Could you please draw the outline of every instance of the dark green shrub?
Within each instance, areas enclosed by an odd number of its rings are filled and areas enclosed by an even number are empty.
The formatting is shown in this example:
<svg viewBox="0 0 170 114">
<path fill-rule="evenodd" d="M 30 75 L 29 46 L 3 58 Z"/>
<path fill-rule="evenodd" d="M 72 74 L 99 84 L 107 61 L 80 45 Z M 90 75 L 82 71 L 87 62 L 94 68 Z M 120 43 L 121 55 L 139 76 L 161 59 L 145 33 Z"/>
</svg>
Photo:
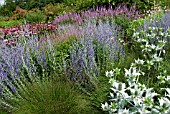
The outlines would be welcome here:
<svg viewBox="0 0 170 114">
<path fill-rule="evenodd" d="M 55 50 L 54 48 L 55 53 L 55 57 L 57 65 L 56 64 L 57 68 L 55 69 L 55 73 L 56 71 L 58 75 L 62 77 L 64 73 L 64 67 L 63 69 L 64 65 L 63 60 L 68 61 L 69 61 L 70 57 L 70 48 L 73 43 L 76 42 L 75 36 L 68 36 L 65 40 L 61 41 L 59 41 L 58 40 L 57 45 L 54 46 Z M 52 64 L 54 63 L 50 63 L 51 61 L 50 59 L 48 62 L 49 65 Z M 49 67 L 51 67 L 50 65 Z"/>
<path fill-rule="evenodd" d="M 14 0 L 5 0 L 5 4 L 1 6 L 0 7 L 0 15 L 5 16 L 12 16 L 14 9 L 15 11 L 16 6 L 17 5 L 12 2 Z"/>
<path fill-rule="evenodd" d="M 154 0 L 148 0 L 150 1 L 146 0 L 63 0 L 64 3 L 69 6 L 73 6 L 76 11 L 78 11 L 90 8 L 93 6 L 101 6 L 105 5 L 108 6 L 110 4 L 114 6 L 117 6 L 119 4 L 124 3 L 128 5 L 129 7 L 135 4 L 136 4 L 137 9 L 141 11 L 143 13 L 147 11 L 148 10 L 152 9 L 152 8 L 154 5 Z"/>
<path fill-rule="evenodd" d="M 7 112 L 5 112 L 5 111 L 0 109 L 0 114 L 7 114 Z"/>
<path fill-rule="evenodd" d="M 37 23 L 44 22 L 46 19 L 45 15 L 39 10 L 35 10 L 37 11 L 33 11 L 29 13 L 25 16 L 25 18 L 28 24 L 29 23 Z"/>
<path fill-rule="evenodd" d="M 3 21 L 4 19 L 4 17 L 2 16 L 0 16 L 0 21 Z"/>
<path fill-rule="evenodd" d="M 170 8 L 170 0 L 155 0 L 156 4 L 159 4 L 157 5 L 161 6 L 162 9 L 165 9 Z"/>
<path fill-rule="evenodd" d="M 54 5 L 53 4 L 49 4 L 42 8 L 44 9 L 42 10 L 45 15 L 49 17 L 49 20 L 53 20 L 55 15 L 56 16 L 66 13 L 74 11 L 72 10 L 74 9 L 70 6 L 67 6 L 63 3 L 58 3 Z"/>
</svg>

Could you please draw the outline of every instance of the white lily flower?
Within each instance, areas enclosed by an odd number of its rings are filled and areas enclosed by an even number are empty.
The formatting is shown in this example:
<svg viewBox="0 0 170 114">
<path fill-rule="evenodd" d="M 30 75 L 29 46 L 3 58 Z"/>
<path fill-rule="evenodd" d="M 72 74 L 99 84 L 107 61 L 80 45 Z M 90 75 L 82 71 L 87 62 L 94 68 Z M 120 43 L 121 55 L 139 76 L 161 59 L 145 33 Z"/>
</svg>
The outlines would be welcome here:
<svg viewBox="0 0 170 114">
<path fill-rule="evenodd" d="M 150 69 L 153 64 L 154 66 L 153 60 L 149 61 L 150 60 L 145 61 L 147 62 L 148 69 Z"/>
<path fill-rule="evenodd" d="M 150 47 L 150 45 L 147 41 L 145 47 L 148 47 L 146 48 Z"/>
<path fill-rule="evenodd" d="M 152 36 L 150 34 L 146 34 L 146 36 L 150 38 Z"/>
<path fill-rule="evenodd" d="M 163 76 L 157 76 L 157 77 L 160 82 L 158 83 L 165 83 L 165 77 Z"/>
<path fill-rule="evenodd" d="M 148 88 L 146 91 L 146 96 L 144 97 L 148 98 L 153 98 L 155 96 L 160 95 L 154 92 L 150 92 L 154 89 L 152 88 Z M 154 99 L 152 99 L 152 100 L 153 100 Z"/>
</svg>

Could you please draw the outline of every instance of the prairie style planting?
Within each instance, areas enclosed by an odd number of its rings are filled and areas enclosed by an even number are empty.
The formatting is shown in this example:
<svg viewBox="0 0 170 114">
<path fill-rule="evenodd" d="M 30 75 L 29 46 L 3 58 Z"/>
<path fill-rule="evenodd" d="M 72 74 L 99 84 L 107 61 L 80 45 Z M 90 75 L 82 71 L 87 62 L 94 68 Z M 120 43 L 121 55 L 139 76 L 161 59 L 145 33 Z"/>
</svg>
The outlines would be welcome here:
<svg viewBox="0 0 170 114">
<path fill-rule="evenodd" d="M 157 12 L 147 15 L 139 11 L 135 5 L 129 6 L 120 4 L 113 8 L 111 5 L 98 7 L 79 12 L 66 13 L 55 17 L 51 23 L 28 23 L 25 21 L 11 27 L 3 27 L 0 30 L 0 113 L 5 114 L 68 114 L 126 114 L 166 114 L 170 113 L 170 44 L 170 10 Z"/>
</svg>

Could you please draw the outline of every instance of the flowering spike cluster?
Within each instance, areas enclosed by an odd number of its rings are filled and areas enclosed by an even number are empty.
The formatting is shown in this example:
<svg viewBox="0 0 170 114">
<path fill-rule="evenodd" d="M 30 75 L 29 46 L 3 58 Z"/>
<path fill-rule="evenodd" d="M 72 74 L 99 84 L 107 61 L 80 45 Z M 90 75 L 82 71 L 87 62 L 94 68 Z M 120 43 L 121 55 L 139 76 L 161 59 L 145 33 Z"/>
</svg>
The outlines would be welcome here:
<svg viewBox="0 0 170 114">
<path fill-rule="evenodd" d="M 85 22 L 85 26 L 81 29 L 80 34 L 81 34 L 80 37 L 76 43 L 72 45 L 71 50 L 71 56 L 70 54 L 71 59 L 69 67 L 69 71 L 66 72 L 70 75 L 71 73 L 71 77 L 77 81 L 80 80 L 82 81 L 84 78 L 88 76 L 90 80 L 91 79 L 99 75 L 100 73 L 100 71 L 104 64 L 108 64 L 105 66 L 107 67 L 107 65 L 112 63 L 117 59 L 118 59 L 118 54 L 119 54 L 123 56 L 124 55 L 124 51 L 122 46 L 121 46 L 117 40 L 118 35 L 117 34 L 118 31 L 117 30 L 114 23 L 110 24 L 109 25 L 109 21 L 104 22 L 100 21 L 99 21 L 97 26 L 96 22 L 97 23 L 94 19 L 93 21 L 90 20 Z M 100 59 L 103 58 L 105 59 Z"/>
<path fill-rule="evenodd" d="M 48 78 L 49 75 L 46 73 L 49 68 L 49 64 L 56 67 L 56 65 L 52 64 L 57 62 L 52 59 L 55 58 L 55 52 L 51 53 L 53 46 L 53 45 L 49 43 L 51 42 L 47 40 L 46 44 L 41 43 L 43 42 L 38 41 L 38 38 L 34 38 L 24 42 L 19 42 L 14 46 L 9 46 L 2 43 L 0 47 L 0 95 L 0 101 L 2 101 L 0 104 L 4 102 L 5 103 L 7 99 L 12 99 L 16 97 L 17 96 L 19 97 L 17 88 L 22 89 L 25 87 L 25 83 L 28 82 L 32 82 L 41 80 L 43 78 Z M 26 37 L 25 40 L 27 39 Z M 48 58 L 49 60 L 46 59 Z M 7 103 L 6 106 L 8 105 Z"/>
<path fill-rule="evenodd" d="M 146 30 L 150 27 L 153 27 L 162 28 L 164 32 L 165 31 L 168 30 L 170 27 L 170 11 L 165 12 L 167 13 L 162 14 L 161 18 L 159 20 L 159 16 L 155 15 L 154 15 L 152 19 L 146 19 L 144 22 L 144 30 Z"/>
<path fill-rule="evenodd" d="M 117 15 L 126 15 L 128 19 L 129 18 L 134 18 L 134 19 L 142 17 L 144 15 L 138 14 L 140 13 L 133 8 L 135 7 L 131 7 L 129 10 L 126 5 L 121 5 L 117 6 L 115 9 L 111 9 L 113 8 L 111 7 L 107 9 L 104 7 L 97 7 L 96 11 L 91 9 L 81 13 L 82 14 L 74 13 L 70 13 L 62 15 L 61 14 L 58 18 L 57 16 L 53 21 L 53 25 L 54 24 L 61 22 L 66 22 L 70 21 L 72 22 L 76 22 L 81 25 L 84 20 L 88 20 L 94 18 L 92 19 L 99 20 L 97 19 L 101 18 L 103 19 L 107 17 L 111 18 Z"/>
</svg>

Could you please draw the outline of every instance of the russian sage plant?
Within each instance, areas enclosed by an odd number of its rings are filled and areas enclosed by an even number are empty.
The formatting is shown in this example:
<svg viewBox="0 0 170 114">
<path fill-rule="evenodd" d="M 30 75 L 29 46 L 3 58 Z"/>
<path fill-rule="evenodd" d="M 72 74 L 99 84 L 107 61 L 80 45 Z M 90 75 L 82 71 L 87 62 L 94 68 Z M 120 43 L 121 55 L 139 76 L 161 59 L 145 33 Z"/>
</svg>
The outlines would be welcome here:
<svg viewBox="0 0 170 114">
<path fill-rule="evenodd" d="M 17 90 L 25 90 L 25 83 L 31 83 L 35 82 L 40 81 L 43 79 L 49 79 L 50 77 L 50 73 L 55 71 L 57 67 L 57 63 L 55 58 L 55 54 L 54 47 L 48 39 L 43 42 L 42 40 L 38 41 L 38 38 L 32 38 L 27 41 L 22 39 L 19 39 L 23 41 L 18 41 L 18 43 L 14 46 L 10 45 L 12 46 L 7 45 L 4 43 L 1 44 L 0 56 L 0 102 L 0 107 L 7 107 L 10 109 L 15 107 L 14 105 L 10 104 L 10 101 L 21 97 Z"/>
<path fill-rule="evenodd" d="M 135 41 L 139 43 L 144 57 L 141 59 L 134 60 L 136 61 L 131 64 L 131 67 L 128 69 L 124 69 L 124 75 L 126 79 L 126 82 L 121 82 L 117 80 L 116 81 L 116 77 L 120 75 L 121 69 L 116 68 L 111 71 L 107 72 L 106 71 L 106 76 L 110 78 L 109 82 L 111 85 L 111 90 L 109 102 L 104 102 L 106 103 L 101 105 L 101 106 L 104 111 L 108 111 L 111 114 L 117 113 L 120 114 L 127 114 L 131 113 L 134 114 L 138 113 L 143 114 L 151 113 L 155 114 L 166 113 L 170 113 L 170 90 L 167 86 L 162 86 L 162 84 L 169 84 L 170 78 L 170 77 L 163 68 L 162 61 L 164 61 L 163 55 L 165 54 L 165 45 L 167 42 L 167 37 L 170 37 L 170 32 L 168 31 L 163 32 L 162 29 L 157 28 L 153 27 L 154 28 L 150 27 L 148 31 L 149 32 L 143 31 L 139 33 L 134 33 L 134 37 Z M 141 81 L 141 78 L 147 78 L 144 76 L 148 76 L 146 81 L 144 82 L 148 82 L 147 85 Z M 151 73 L 153 69 L 156 73 L 152 74 L 155 77 L 150 77 Z M 156 83 L 160 86 L 155 86 L 152 84 L 151 88 L 149 83 L 154 83 L 155 85 Z M 157 80 L 155 81 L 150 81 L 151 78 L 155 78 Z"/>
<path fill-rule="evenodd" d="M 99 21 L 98 23 L 94 20 L 90 20 L 86 22 L 87 23 L 83 27 L 79 33 L 80 33 L 80 37 L 78 38 L 76 43 L 74 43 L 71 47 L 71 56 L 70 54 L 71 59 L 69 63 L 68 70 L 66 67 L 66 73 L 72 80 L 77 81 L 81 84 L 84 85 L 84 84 L 88 85 L 91 81 L 93 79 L 100 75 L 101 71 L 104 70 L 109 69 L 113 64 L 119 57 L 120 54 L 123 58 L 124 52 L 123 48 L 118 42 L 118 36 L 117 32 L 118 32 L 114 23 L 109 23 L 109 21 L 105 22 Z"/>
<path fill-rule="evenodd" d="M 170 28 L 170 11 L 167 11 L 167 12 L 156 15 L 157 14 L 153 15 L 154 16 L 149 19 L 145 19 L 144 24 L 144 30 L 147 30 L 149 26 L 150 27 L 156 27 L 164 29 L 162 30 L 165 31 L 169 28 Z"/>
</svg>

